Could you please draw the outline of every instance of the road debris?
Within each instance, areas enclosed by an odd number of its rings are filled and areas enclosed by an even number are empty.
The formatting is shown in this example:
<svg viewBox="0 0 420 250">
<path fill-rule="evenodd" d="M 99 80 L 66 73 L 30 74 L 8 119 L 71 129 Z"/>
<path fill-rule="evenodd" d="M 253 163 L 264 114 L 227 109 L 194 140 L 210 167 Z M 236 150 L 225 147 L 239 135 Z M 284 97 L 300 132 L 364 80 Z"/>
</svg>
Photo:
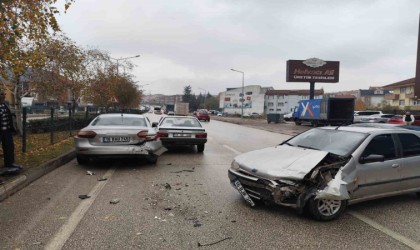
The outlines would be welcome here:
<svg viewBox="0 0 420 250">
<path fill-rule="evenodd" d="M 82 195 L 77 196 L 81 199 L 86 199 L 92 197 L 90 196 L 85 194 L 83 195 Z"/>
<path fill-rule="evenodd" d="M 228 237 L 224 238 L 218 241 L 210 243 L 207 243 L 203 244 L 199 242 L 197 243 L 199 247 L 202 246 L 207 246 L 214 245 L 226 240 L 231 239 L 233 238 L 231 237 Z"/>
<path fill-rule="evenodd" d="M 98 181 L 105 181 L 109 179 L 105 178 L 101 177 L 103 178 L 99 178 Z"/>
<path fill-rule="evenodd" d="M 169 183 L 165 183 L 164 186 L 165 188 L 169 190 L 170 188 L 171 190 L 171 185 Z"/>
<path fill-rule="evenodd" d="M 110 202 L 110 204 L 116 204 L 120 202 L 120 199 L 112 199 Z"/>
<path fill-rule="evenodd" d="M 194 172 L 194 168 L 190 170 L 188 169 L 177 171 L 172 171 L 169 173 L 175 173 L 190 172 Z"/>
<path fill-rule="evenodd" d="M 95 175 L 95 173 L 91 171 L 87 171 L 87 173 L 85 174 L 90 175 Z"/>
<path fill-rule="evenodd" d="M 172 165 L 172 163 L 168 163 L 167 165 Z"/>
<path fill-rule="evenodd" d="M 199 222 L 201 221 L 195 220 L 194 221 L 193 227 L 194 226 L 195 227 L 199 227 L 203 225 Z"/>
</svg>

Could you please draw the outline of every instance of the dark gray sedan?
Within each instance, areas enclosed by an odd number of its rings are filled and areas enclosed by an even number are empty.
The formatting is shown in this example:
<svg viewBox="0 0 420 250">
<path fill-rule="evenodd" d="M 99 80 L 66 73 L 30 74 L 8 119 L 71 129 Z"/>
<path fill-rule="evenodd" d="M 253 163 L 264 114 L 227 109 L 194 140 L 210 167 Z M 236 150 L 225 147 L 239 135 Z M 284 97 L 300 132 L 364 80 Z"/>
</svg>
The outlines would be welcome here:
<svg viewBox="0 0 420 250">
<path fill-rule="evenodd" d="M 331 220 L 337 218 L 344 210 L 348 204 L 390 196 L 408 193 L 416 193 L 420 197 L 420 132 L 397 127 L 358 127 L 331 127 L 315 128 L 302 133 L 288 140 L 277 146 L 249 152 L 235 157 L 228 172 L 231 183 L 252 207 L 257 201 L 272 203 L 297 208 L 301 213 L 305 208 L 317 220 Z"/>
<path fill-rule="evenodd" d="M 207 134 L 202 126 L 200 122 L 197 118 L 190 116 L 166 116 L 162 117 L 158 123 L 153 123 L 152 125 L 157 128 L 157 135 L 164 146 L 185 146 L 183 145 L 197 146 L 197 152 L 203 152 L 207 141 Z"/>
</svg>

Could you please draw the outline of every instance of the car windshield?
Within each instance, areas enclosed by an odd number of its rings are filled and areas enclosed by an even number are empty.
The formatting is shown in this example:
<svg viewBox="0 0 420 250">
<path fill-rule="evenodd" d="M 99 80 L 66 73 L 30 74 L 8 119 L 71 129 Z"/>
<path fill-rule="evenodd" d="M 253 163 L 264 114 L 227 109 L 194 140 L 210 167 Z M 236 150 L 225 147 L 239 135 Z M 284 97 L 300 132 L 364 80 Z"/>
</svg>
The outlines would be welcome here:
<svg viewBox="0 0 420 250">
<path fill-rule="evenodd" d="M 325 151 L 342 156 L 347 156 L 351 154 L 363 141 L 368 135 L 363 133 L 351 132 L 347 131 L 324 129 L 311 129 L 293 138 L 287 142 L 288 145 L 305 148 L 308 148 Z"/>
<path fill-rule="evenodd" d="M 144 126 L 142 127 L 147 126 L 146 120 L 143 118 L 136 117 L 116 116 L 109 116 L 107 117 L 98 117 L 93 121 L 91 125 L 94 126 Z"/>
<path fill-rule="evenodd" d="M 167 117 L 162 121 L 161 126 L 166 127 L 201 127 L 201 125 L 199 121 L 198 120 L 194 118 L 178 117 L 169 118 Z"/>
</svg>

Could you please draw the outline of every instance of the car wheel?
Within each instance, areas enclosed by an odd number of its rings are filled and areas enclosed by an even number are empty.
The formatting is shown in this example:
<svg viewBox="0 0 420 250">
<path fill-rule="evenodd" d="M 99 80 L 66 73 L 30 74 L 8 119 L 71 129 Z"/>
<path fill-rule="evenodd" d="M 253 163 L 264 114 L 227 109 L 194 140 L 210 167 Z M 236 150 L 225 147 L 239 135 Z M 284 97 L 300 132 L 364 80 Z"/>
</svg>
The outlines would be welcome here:
<svg viewBox="0 0 420 250">
<path fill-rule="evenodd" d="M 199 152 L 203 152 L 205 147 L 205 145 L 203 144 L 199 144 L 201 145 L 197 145 L 197 151 Z"/>
<path fill-rule="evenodd" d="M 295 124 L 297 125 L 301 125 L 301 122 L 297 120 L 295 120 Z"/>
<path fill-rule="evenodd" d="M 88 163 L 89 162 L 89 158 L 87 156 L 77 155 L 76 158 L 79 165 L 83 165 Z"/>
<path fill-rule="evenodd" d="M 340 215 L 345 209 L 347 205 L 347 201 L 345 200 L 339 200 L 319 199 L 315 199 L 315 197 L 312 197 L 308 202 L 308 208 L 310 213 L 314 219 L 321 221 L 329 221 L 335 219 L 340 216 Z"/>
<path fill-rule="evenodd" d="M 148 155 L 146 158 L 147 162 L 151 164 L 156 164 L 158 159 L 158 156 L 156 155 Z"/>
<path fill-rule="evenodd" d="M 416 194 L 419 199 L 420 197 L 420 192 L 417 192 Z"/>
</svg>

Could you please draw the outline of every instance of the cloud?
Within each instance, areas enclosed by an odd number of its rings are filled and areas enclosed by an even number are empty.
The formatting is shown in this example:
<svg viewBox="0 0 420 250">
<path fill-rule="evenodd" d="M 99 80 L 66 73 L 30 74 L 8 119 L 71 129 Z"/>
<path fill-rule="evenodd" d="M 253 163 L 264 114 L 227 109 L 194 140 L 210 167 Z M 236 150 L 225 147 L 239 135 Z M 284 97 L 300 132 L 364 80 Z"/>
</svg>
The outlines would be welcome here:
<svg viewBox="0 0 420 250">
<path fill-rule="evenodd" d="M 216 94 L 229 87 L 240 86 L 242 77 L 229 69 L 234 68 L 245 72 L 245 84 L 259 84 L 263 86 L 272 86 L 277 89 L 310 88 L 308 83 L 285 83 L 286 61 L 290 59 L 307 59 L 313 57 L 329 60 L 340 61 L 340 82 L 336 84 L 327 84 L 317 83 L 315 87 L 322 87 L 327 91 L 362 89 L 372 86 L 383 85 L 413 77 L 415 73 L 420 1 L 415 0 L 339 1 L 329 0 L 307 1 L 300 0 L 272 1 L 243 0 L 239 1 L 205 0 L 196 1 L 128 0 L 113 1 L 109 0 L 86 0 L 75 2 L 67 14 L 60 16 L 59 22 L 66 33 L 81 46 L 93 46 L 110 52 L 114 58 L 142 54 L 140 58 L 131 61 L 138 65 L 133 72 L 138 82 L 150 85 L 144 86 L 146 91 L 165 94 L 180 94 L 187 84 L 192 86 L 193 92 L 199 93 L 201 88 Z"/>
</svg>

